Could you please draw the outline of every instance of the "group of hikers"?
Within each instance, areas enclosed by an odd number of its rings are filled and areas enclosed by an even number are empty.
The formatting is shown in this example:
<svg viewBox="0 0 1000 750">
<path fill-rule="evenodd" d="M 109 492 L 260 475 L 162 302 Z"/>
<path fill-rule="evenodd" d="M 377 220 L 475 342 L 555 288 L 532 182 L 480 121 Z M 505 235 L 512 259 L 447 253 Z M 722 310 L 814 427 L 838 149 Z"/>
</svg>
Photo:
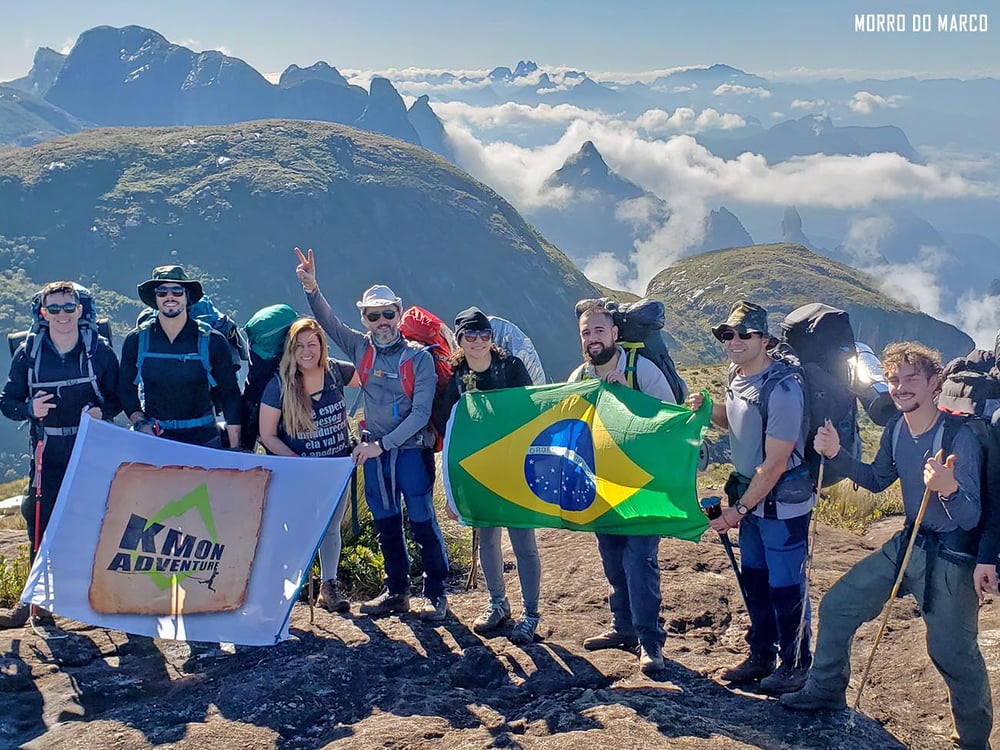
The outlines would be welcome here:
<svg viewBox="0 0 1000 750">
<path fill-rule="evenodd" d="M 725 487 L 728 503 L 709 520 L 715 532 L 739 531 L 741 588 L 750 619 L 747 658 L 721 674 L 721 680 L 776 696 L 790 710 L 813 711 L 845 708 L 853 637 L 860 626 L 878 615 L 901 574 L 903 592 L 913 593 L 927 627 L 927 651 L 949 689 L 957 748 L 989 748 L 993 706 L 986 669 L 978 644 L 978 608 L 987 592 L 996 593 L 1000 531 L 988 499 L 1000 503 L 1000 485 L 968 421 L 937 408 L 943 373 L 940 354 L 917 342 L 888 345 L 882 359 L 889 394 L 897 410 L 885 426 L 873 463 L 864 463 L 841 446 L 841 436 L 829 421 L 808 435 L 803 378 L 774 359 L 766 310 L 741 299 L 711 331 L 729 360 L 729 383 L 711 409 L 711 421 L 730 436 L 733 471 Z M 404 512 L 423 565 L 423 601 L 416 615 L 431 622 L 447 618 L 448 556 L 433 504 L 436 428 L 466 391 L 531 386 L 526 363 L 497 345 L 489 317 L 476 306 L 457 313 L 450 377 L 442 388 L 433 351 L 401 334 L 402 300 L 387 285 L 373 284 L 358 299 L 360 330 L 337 318 L 318 285 L 314 253 L 297 250 L 296 272 L 311 312 L 289 327 L 277 368 L 260 395 L 259 442 L 268 453 L 287 456 L 350 456 L 363 473 L 365 499 L 374 521 L 384 562 L 386 590 L 358 608 L 368 616 L 411 612 L 410 563 L 405 539 Z M 17 349 L 0 400 L 4 416 L 31 424 L 30 482 L 23 505 L 33 557 L 54 506 L 83 412 L 108 421 L 123 410 L 133 430 L 194 445 L 241 448 L 241 394 L 226 338 L 187 313 L 203 294 L 203 287 L 179 266 L 161 266 L 138 286 L 138 297 L 154 314 L 126 336 L 119 360 L 106 340 L 86 341 L 78 324 L 83 311 L 77 286 L 69 282 L 51 282 L 40 291 L 40 311 L 48 334 L 38 347 L 27 341 Z M 906 516 L 905 528 L 851 569 L 822 597 L 814 649 L 807 581 L 812 517 L 818 485 L 804 464 L 810 449 L 822 456 L 822 466 L 875 493 L 899 479 Z M 619 649 L 638 655 L 637 669 L 650 674 L 664 669 L 658 536 L 597 533 L 597 546 L 609 587 L 610 627 L 582 641 L 586 650 Z M 566 380 L 597 378 L 671 404 L 680 400 L 663 371 L 647 358 L 630 358 L 620 343 L 614 308 L 605 300 L 587 300 L 577 308 L 583 362 Z M 523 605 L 508 634 L 513 643 L 531 644 L 538 628 L 541 569 L 534 529 L 509 529 Z M 479 532 L 479 557 L 490 596 L 472 626 L 477 633 L 495 632 L 514 617 L 505 587 L 499 528 L 483 528 Z M 337 585 L 345 502 L 341 502 L 320 546 L 321 582 L 318 605 L 345 614 L 352 607 Z M 365 410 L 358 439 L 352 438 L 343 386 L 360 386 Z M 0 614 L 0 627 L 21 627 L 32 617 L 27 604 Z M 705 406 L 702 394 L 691 394 L 683 405 L 696 410 Z M 349 362 L 330 358 L 327 338 L 349 357 Z M 223 435 L 216 424 L 217 410 L 226 421 Z"/>
</svg>

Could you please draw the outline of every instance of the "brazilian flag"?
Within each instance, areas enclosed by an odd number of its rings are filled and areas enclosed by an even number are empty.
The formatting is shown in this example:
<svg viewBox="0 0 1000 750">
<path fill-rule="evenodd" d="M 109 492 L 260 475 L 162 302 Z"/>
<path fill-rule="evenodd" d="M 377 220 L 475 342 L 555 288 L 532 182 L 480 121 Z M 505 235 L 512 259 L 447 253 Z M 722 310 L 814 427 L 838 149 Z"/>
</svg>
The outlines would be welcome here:
<svg viewBox="0 0 1000 750">
<path fill-rule="evenodd" d="M 708 525 L 698 503 L 695 482 L 699 449 L 712 412 L 709 399 L 699 412 L 665 403 L 625 386 L 591 379 L 575 383 L 466 393 L 456 406 L 447 431 L 443 461 L 446 492 L 463 520 L 471 525 L 529 528 L 549 527 L 616 534 L 663 535 L 696 541 Z"/>
</svg>

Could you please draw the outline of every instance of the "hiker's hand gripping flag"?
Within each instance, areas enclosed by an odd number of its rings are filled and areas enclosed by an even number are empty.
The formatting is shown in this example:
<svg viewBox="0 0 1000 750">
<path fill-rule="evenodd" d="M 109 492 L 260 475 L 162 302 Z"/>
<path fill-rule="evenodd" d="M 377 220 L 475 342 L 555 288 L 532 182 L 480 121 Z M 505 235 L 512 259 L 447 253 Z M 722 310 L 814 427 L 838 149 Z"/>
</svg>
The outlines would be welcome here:
<svg viewBox="0 0 1000 750">
<path fill-rule="evenodd" d="M 633 389 L 587 379 L 578 383 L 466 393 L 456 406 L 449 424 L 443 459 L 446 493 L 464 521 L 473 526 L 545 527 L 623 534 L 650 534 L 697 540 L 708 525 L 696 498 L 696 470 L 700 445 L 711 416 L 711 401 L 706 397 L 699 411 L 658 401 Z"/>
</svg>

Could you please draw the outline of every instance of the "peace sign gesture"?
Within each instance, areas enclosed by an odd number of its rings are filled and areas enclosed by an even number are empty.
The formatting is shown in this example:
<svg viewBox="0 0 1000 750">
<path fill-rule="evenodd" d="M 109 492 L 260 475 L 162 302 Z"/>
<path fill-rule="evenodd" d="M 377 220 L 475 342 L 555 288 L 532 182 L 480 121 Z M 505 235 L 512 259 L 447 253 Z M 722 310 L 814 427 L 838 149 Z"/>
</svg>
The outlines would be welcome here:
<svg viewBox="0 0 1000 750">
<path fill-rule="evenodd" d="M 312 249 L 308 249 L 305 255 L 297 246 L 294 250 L 298 258 L 299 262 L 296 268 L 296 274 L 304 290 L 308 293 L 314 292 L 318 286 L 316 278 L 314 255 Z"/>
</svg>

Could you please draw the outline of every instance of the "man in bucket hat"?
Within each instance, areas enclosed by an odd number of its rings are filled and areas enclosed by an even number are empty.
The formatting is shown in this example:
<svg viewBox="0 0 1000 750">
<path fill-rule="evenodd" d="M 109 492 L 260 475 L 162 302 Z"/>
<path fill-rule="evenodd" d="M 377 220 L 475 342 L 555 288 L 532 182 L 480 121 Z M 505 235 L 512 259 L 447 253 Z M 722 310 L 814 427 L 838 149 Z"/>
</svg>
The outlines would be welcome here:
<svg viewBox="0 0 1000 750">
<path fill-rule="evenodd" d="M 721 676 L 732 684 L 749 684 L 760 680 L 760 691 L 776 695 L 801 689 L 810 663 L 808 612 L 804 632 L 800 633 L 804 602 L 807 535 L 816 493 L 803 459 L 805 444 L 803 422 L 804 396 L 802 380 L 785 365 L 769 357 L 768 348 L 772 345 L 765 308 L 742 299 L 732 305 L 728 319 L 711 329 L 730 359 L 729 384 L 724 402 L 713 404 L 712 422 L 729 432 L 734 470 L 724 487 L 730 503 L 710 525 L 719 534 L 738 528 L 745 598 L 751 623 L 746 639 L 751 649 L 747 659 Z M 688 405 L 697 410 L 704 401 L 700 393 L 690 396 Z"/>
<path fill-rule="evenodd" d="M 304 254 L 296 247 L 299 263 L 296 270 L 313 314 L 329 336 L 352 360 L 362 381 L 365 418 L 361 444 L 353 451 L 354 462 L 364 468 L 365 498 L 375 522 L 385 566 L 386 590 L 378 597 L 361 605 L 361 613 L 375 615 L 409 611 L 409 565 L 402 520 L 402 505 L 405 501 L 409 524 L 423 561 L 425 606 L 419 612 L 421 619 L 436 621 L 447 617 L 445 583 L 448 573 L 448 559 L 432 500 L 434 476 L 434 432 L 429 426 L 437 380 L 433 358 L 426 349 L 403 338 L 400 332 L 401 300 L 387 285 L 372 285 L 356 304 L 365 332 L 353 329 L 338 319 L 318 288 L 313 251 Z M 412 383 L 412 389 L 406 387 L 404 379 Z"/>
<path fill-rule="evenodd" d="M 137 286 L 139 299 L 154 311 L 154 315 L 128 334 L 123 342 L 119 380 L 119 396 L 133 430 L 185 443 L 215 448 L 223 447 L 216 423 L 213 396 L 222 405 L 229 446 L 235 450 L 240 448 L 240 392 L 228 343 L 223 335 L 209 325 L 188 316 L 188 308 L 203 297 L 202 283 L 188 277 L 180 265 L 154 267 L 149 279 Z M 199 658 L 222 654 L 214 644 L 190 641 L 191 655 L 186 667 L 194 668 Z"/>
<path fill-rule="evenodd" d="M 138 285 L 138 297 L 155 312 L 153 317 L 129 333 L 123 341 L 119 385 L 121 401 L 134 430 L 166 437 L 181 442 L 211 447 L 221 447 L 213 406 L 213 395 L 217 396 L 225 418 L 229 445 L 237 449 L 240 444 L 240 394 L 228 343 L 221 333 L 188 316 L 188 308 L 204 296 L 201 283 L 188 277 L 180 265 L 169 265 L 154 268 L 150 279 Z"/>
</svg>

